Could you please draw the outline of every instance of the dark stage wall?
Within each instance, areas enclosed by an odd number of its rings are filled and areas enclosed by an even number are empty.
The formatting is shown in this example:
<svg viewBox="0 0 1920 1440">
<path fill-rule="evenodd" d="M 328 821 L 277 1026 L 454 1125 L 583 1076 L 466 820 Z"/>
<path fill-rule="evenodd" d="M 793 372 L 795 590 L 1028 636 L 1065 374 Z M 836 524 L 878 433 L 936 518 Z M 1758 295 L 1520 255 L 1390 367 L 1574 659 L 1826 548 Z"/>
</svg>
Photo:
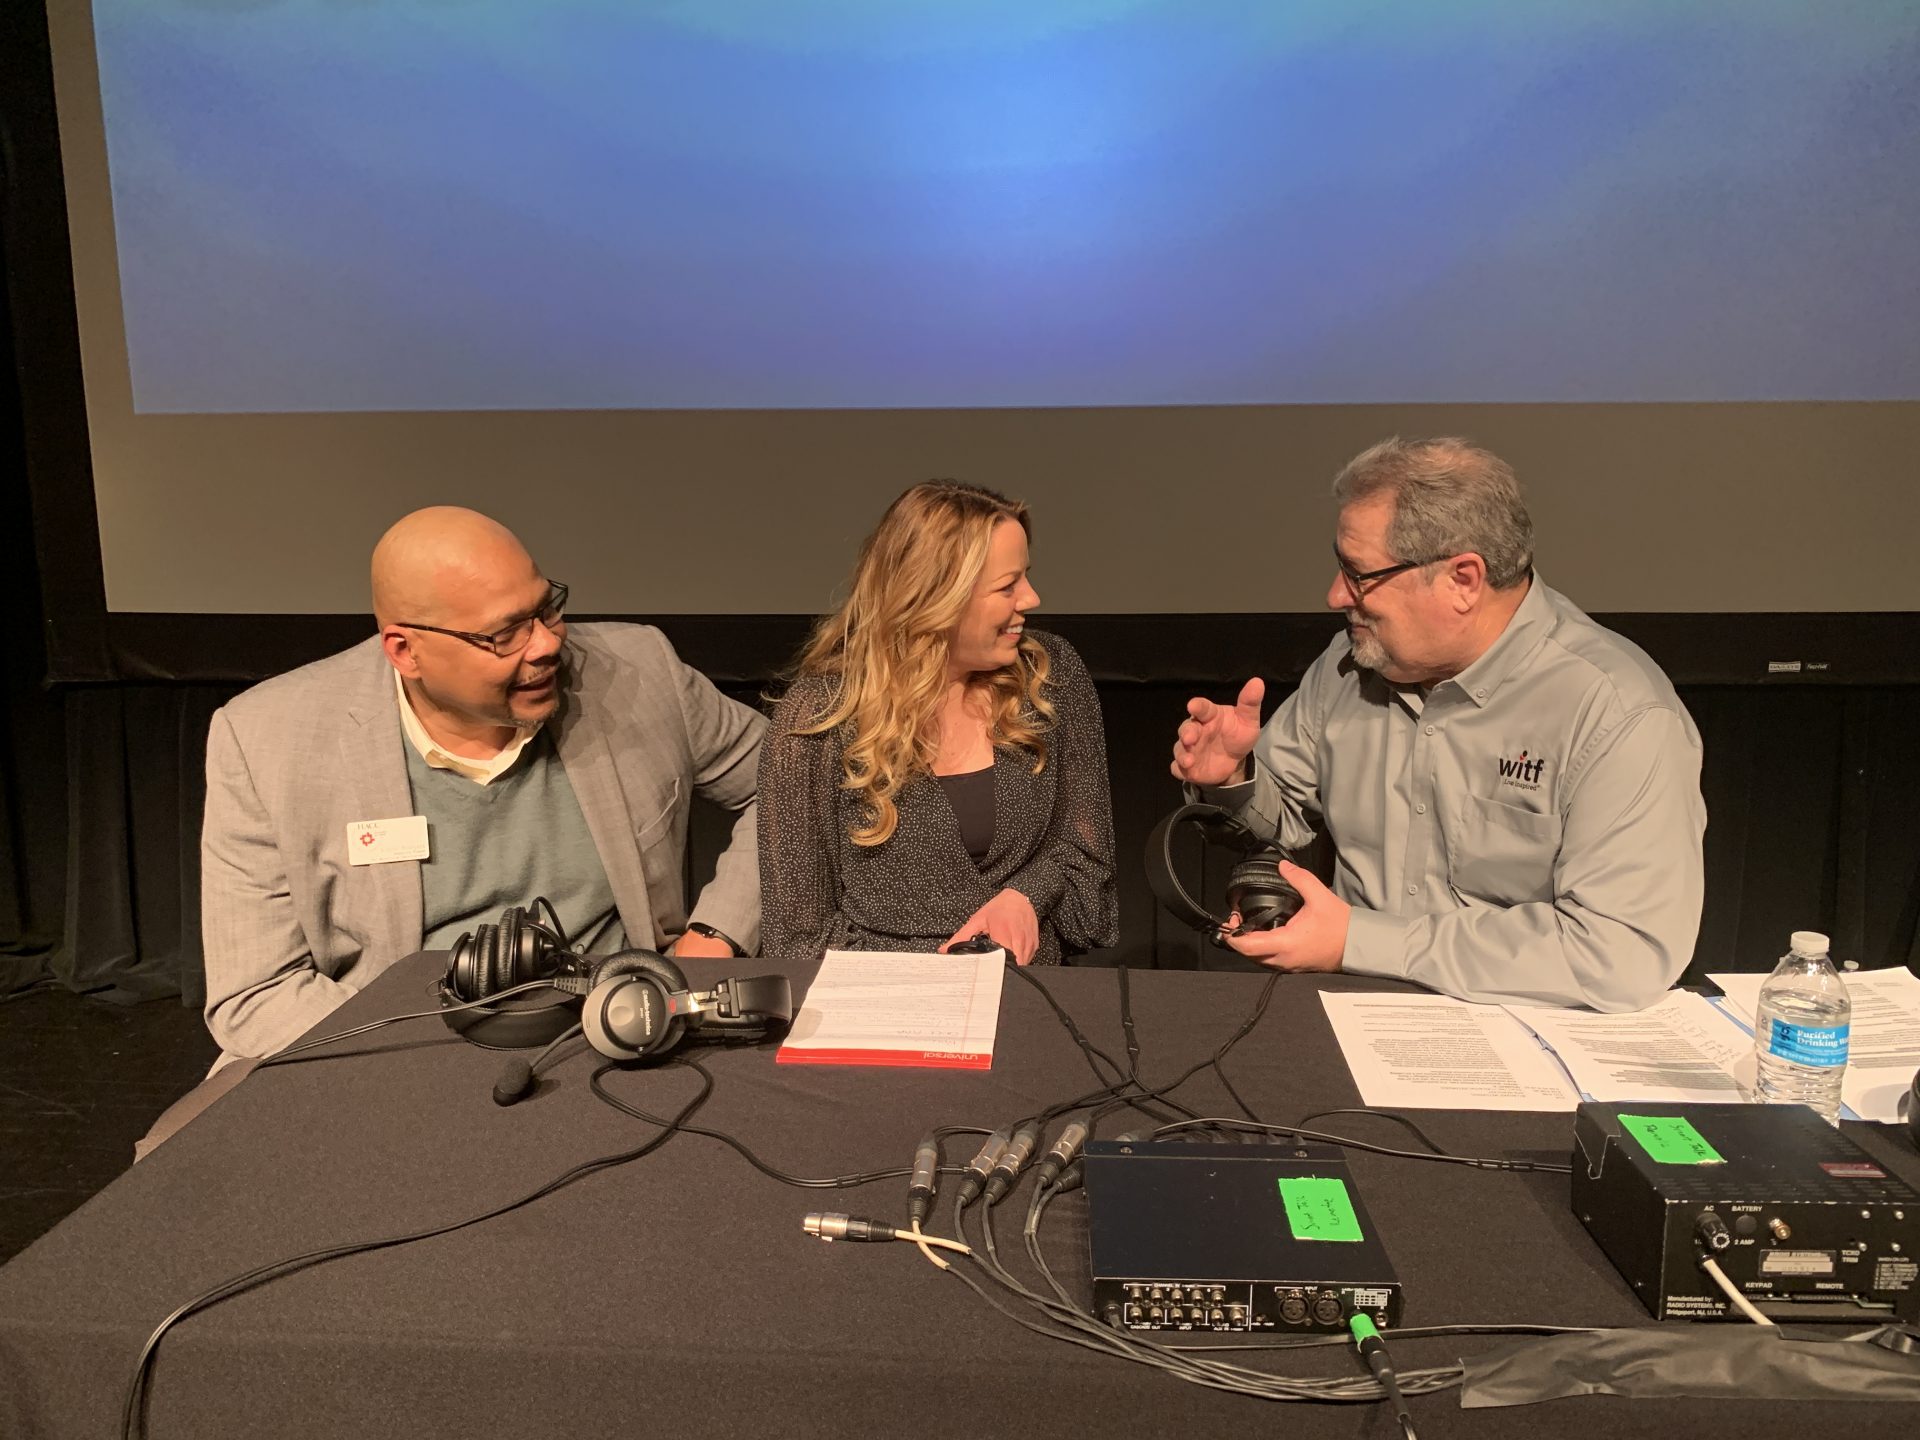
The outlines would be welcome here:
<svg viewBox="0 0 1920 1440">
<path fill-rule="evenodd" d="M 127 1000 L 174 993 L 198 1002 L 197 842 L 206 722 L 236 685 L 130 684 L 41 693 L 19 672 L 11 651 L 6 823 L 14 854 L 0 885 L 0 944 L 54 944 L 52 953 L 14 960 L 10 985 L 50 975 L 73 989 L 102 990 Z M 1920 961 L 1920 827 L 1920 760 L 1912 743 L 1912 687 L 1766 689 L 1700 686 L 1681 690 L 1706 739 L 1708 898 L 1692 979 L 1714 969 L 1768 969 L 1794 928 L 1822 928 L 1834 934 L 1837 955 L 1869 966 Z M 1141 873 L 1144 841 L 1152 822 L 1178 801 L 1166 768 L 1172 729 L 1192 688 L 1188 683 L 1103 681 L 1122 891 L 1122 957 L 1136 966 L 1195 966 L 1221 962 L 1154 906 Z M 700 815 L 693 834 L 697 874 L 708 871 L 725 833 L 722 816 Z M 751 702 L 760 687 L 730 683 L 728 691 Z"/>
</svg>

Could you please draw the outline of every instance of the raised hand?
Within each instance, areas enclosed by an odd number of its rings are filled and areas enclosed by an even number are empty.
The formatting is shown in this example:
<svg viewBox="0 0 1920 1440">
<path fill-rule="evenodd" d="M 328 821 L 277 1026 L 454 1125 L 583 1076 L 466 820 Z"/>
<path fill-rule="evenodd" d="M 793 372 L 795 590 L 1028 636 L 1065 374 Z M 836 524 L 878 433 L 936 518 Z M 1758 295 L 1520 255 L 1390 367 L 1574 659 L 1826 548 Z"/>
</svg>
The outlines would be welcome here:
<svg viewBox="0 0 1920 1440">
<path fill-rule="evenodd" d="M 1251 753 L 1261 728 L 1260 709 L 1264 694 L 1264 682 L 1256 677 L 1246 682 L 1233 706 L 1224 706 L 1198 696 L 1188 702 L 1188 719 L 1181 723 L 1173 750 L 1172 775 L 1185 782 L 1205 786 L 1223 785 L 1239 779 L 1246 757 Z"/>
</svg>

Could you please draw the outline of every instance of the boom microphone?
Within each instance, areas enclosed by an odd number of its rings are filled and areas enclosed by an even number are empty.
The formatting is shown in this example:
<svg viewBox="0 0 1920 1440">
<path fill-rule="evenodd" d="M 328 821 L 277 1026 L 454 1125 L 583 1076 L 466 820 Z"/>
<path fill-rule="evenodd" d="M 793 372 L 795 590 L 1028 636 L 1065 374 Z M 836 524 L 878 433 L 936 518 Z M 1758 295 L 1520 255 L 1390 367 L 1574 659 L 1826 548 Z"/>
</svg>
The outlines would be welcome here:
<svg viewBox="0 0 1920 1440">
<path fill-rule="evenodd" d="M 497 1106 L 506 1107 L 517 1103 L 533 1091 L 539 1071 L 553 1061 L 567 1041 L 581 1039 L 582 1027 L 577 1023 L 557 1037 L 531 1062 L 517 1056 L 509 1060 L 493 1088 L 492 1099 Z"/>
<path fill-rule="evenodd" d="M 515 1057 L 508 1062 L 492 1090 L 493 1103 L 502 1107 L 513 1105 L 530 1093 L 535 1082 L 531 1064 L 523 1058 Z"/>
</svg>

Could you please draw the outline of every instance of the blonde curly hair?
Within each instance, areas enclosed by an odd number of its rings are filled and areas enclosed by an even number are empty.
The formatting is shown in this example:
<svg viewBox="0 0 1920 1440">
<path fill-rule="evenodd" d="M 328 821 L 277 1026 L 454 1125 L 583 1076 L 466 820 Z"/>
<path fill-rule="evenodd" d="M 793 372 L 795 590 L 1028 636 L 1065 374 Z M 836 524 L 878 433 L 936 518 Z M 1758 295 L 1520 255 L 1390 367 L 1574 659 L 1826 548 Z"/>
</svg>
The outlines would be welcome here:
<svg viewBox="0 0 1920 1440">
<path fill-rule="evenodd" d="M 940 479 L 915 485 L 895 500 L 860 549 L 846 601 L 817 623 L 793 670 L 796 677 L 818 676 L 828 681 L 826 701 L 818 713 L 795 722 L 794 734 L 821 734 L 845 724 L 851 733 L 843 752 L 842 788 L 866 800 L 865 821 L 852 829 L 851 839 L 862 847 L 883 844 L 899 824 L 895 795 L 917 774 L 932 774 L 940 743 L 939 715 L 946 690 L 950 639 L 986 563 L 993 530 L 1003 521 L 1014 520 L 1032 537 L 1027 506 L 987 488 Z M 1044 769 L 1054 710 L 1044 693 L 1049 670 L 1048 654 L 1036 639 L 1022 637 L 1015 663 L 987 675 L 989 736 L 994 746 L 1015 745 L 1032 753 L 1034 774 Z"/>
</svg>

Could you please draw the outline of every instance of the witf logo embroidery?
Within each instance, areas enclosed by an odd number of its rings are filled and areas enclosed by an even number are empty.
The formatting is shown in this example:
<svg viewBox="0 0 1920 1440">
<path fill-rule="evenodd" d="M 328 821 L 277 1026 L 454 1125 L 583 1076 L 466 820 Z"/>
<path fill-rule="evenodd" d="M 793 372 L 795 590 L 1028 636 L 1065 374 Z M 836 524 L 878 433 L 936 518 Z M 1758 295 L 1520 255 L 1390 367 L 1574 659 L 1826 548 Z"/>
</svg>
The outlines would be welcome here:
<svg viewBox="0 0 1920 1440">
<path fill-rule="evenodd" d="M 1527 751 L 1522 751 L 1516 759 L 1498 758 L 1497 763 L 1502 783 L 1520 788 L 1536 789 L 1541 775 L 1547 762 L 1545 758 L 1530 758 Z"/>
</svg>

